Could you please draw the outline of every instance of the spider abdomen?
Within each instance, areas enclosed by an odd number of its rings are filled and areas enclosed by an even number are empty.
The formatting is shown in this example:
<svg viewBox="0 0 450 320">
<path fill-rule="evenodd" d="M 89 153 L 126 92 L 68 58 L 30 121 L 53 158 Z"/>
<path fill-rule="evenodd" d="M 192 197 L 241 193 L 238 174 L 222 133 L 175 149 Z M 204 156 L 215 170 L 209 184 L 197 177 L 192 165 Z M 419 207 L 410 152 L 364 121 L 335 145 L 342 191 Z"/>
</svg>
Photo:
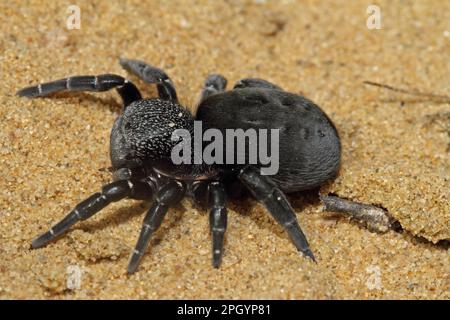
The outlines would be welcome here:
<svg viewBox="0 0 450 320">
<path fill-rule="evenodd" d="M 328 117 L 316 104 L 301 96 L 276 89 L 260 88 L 244 88 L 213 95 L 204 100 L 199 107 L 196 120 L 202 120 L 204 129 L 211 128 L 220 129 L 224 136 L 227 129 L 256 129 L 279 129 L 278 151 L 279 155 L 279 171 L 271 177 L 283 191 L 292 192 L 315 188 L 336 175 L 339 168 L 341 148 L 339 137 L 336 128 Z"/>
</svg>

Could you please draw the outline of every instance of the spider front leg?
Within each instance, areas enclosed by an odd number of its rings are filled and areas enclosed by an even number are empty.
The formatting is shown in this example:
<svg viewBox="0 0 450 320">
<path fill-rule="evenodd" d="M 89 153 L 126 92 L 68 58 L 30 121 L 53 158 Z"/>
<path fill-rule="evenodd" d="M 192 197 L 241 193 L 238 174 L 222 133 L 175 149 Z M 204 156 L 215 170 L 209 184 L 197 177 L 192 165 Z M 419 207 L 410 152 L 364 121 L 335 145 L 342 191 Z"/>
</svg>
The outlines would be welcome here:
<svg viewBox="0 0 450 320">
<path fill-rule="evenodd" d="M 200 102 L 201 102 L 211 95 L 225 91 L 227 84 L 227 79 L 223 76 L 219 74 L 210 74 L 206 79 L 201 93 Z"/>
<path fill-rule="evenodd" d="M 172 81 L 168 76 L 163 70 L 156 67 L 150 65 L 142 61 L 120 58 L 119 62 L 122 67 L 127 71 L 135 75 L 144 81 L 148 83 L 157 85 L 158 92 L 161 99 L 169 100 L 178 101 L 176 90 Z"/>
<path fill-rule="evenodd" d="M 262 202 L 273 217 L 288 233 L 297 249 L 305 255 L 315 261 L 314 256 L 309 246 L 307 239 L 299 225 L 294 211 L 283 193 L 268 176 L 261 175 L 257 169 L 251 166 L 247 166 L 239 173 L 239 178 L 242 182 L 252 193 L 258 201 Z"/>
<path fill-rule="evenodd" d="M 98 92 L 106 91 L 115 88 L 121 96 L 125 106 L 127 106 L 134 101 L 142 99 L 140 92 L 133 83 L 118 75 L 110 74 L 102 74 L 104 75 L 90 76 L 74 76 L 40 84 L 36 86 L 32 86 L 21 89 L 17 93 L 18 96 L 27 97 L 40 97 L 49 95 L 54 93 L 61 92 L 87 91 Z"/>
<path fill-rule="evenodd" d="M 68 215 L 55 225 L 47 232 L 36 238 L 32 242 L 32 247 L 33 249 L 42 247 L 66 231 L 77 222 L 88 219 L 111 203 L 118 201 L 126 197 L 140 199 L 151 198 L 153 192 L 152 188 L 148 183 L 137 180 L 119 180 L 106 185 L 102 187 L 102 191 L 91 196 L 77 205 L 75 207 Z"/>
<path fill-rule="evenodd" d="M 185 187 L 184 183 L 173 180 L 163 185 L 155 192 L 155 202 L 145 216 L 139 238 L 130 259 L 127 270 L 130 275 L 135 272 L 143 255 L 144 254 L 151 236 L 160 226 L 170 206 L 174 205 L 181 201 L 185 193 Z"/>
</svg>

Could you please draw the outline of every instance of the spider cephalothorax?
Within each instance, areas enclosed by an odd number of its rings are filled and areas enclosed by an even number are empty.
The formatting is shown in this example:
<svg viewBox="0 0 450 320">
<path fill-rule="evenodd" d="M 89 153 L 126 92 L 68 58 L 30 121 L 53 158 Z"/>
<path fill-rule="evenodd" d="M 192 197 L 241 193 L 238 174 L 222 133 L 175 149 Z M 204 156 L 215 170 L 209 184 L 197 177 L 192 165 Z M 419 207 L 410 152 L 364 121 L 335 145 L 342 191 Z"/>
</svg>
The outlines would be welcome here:
<svg viewBox="0 0 450 320">
<path fill-rule="evenodd" d="M 336 175 L 340 162 L 340 142 L 337 131 L 331 121 L 319 107 L 309 100 L 296 94 L 285 92 L 281 88 L 262 79 L 244 79 L 238 82 L 231 91 L 225 91 L 227 81 L 222 75 L 207 76 L 196 117 L 179 104 L 174 86 L 165 72 L 140 61 L 121 59 L 120 63 L 127 70 L 149 83 L 156 83 L 160 98 L 143 99 L 136 86 L 121 76 L 109 74 L 94 76 L 75 76 L 22 89 L 18 92 L 18 96 L 37 97 L 60 91 L 104 91 L 116 88 L 124 101 L 124 111 L 116 120 L 111 131 L 110 148 L 111 159 L 114 170 L 114 181 L 104 186 L 101 191 L 78 204 L 70 213 L 47 232 L 33 240 L 32 248 L 42 247 L 68 229 L 78 221 L 87 219 L 112 202 L 128 197 L 134 199 L 153 200 L 153 204 L 146 215 L 138 241 L 128 266 L 128 273 L 134 273 L 144 253 L 151 235 L 160 225 L 169 208 L 179 202 L 187 194 L 199 203 L 208 205 L 210 209 L 210 229 L 212 236 L 213 265 L 218 268 L 222 257 L 224 236 L 227 224 L 226 191 L 232 185 L 245 186 L 267 209 L 278 223 L 282 225 L 299 251 L 314 260 L 306 238 L 299 225 L 295 213 L 283 193 L 316 188 Z M 174 163 L 172 153 L 178 141 L 173 138 L 174 131 L 181 129 L 194 134 L 194 121 L 201 121 L 204 130 L 213 129 L 222 134 L 231 129 L 277 130 L 277 144 L 279 168 L 271 175 L 262 174 L 260 162 L 248 163 L 248 156 L 245 163 L 208 163 L 204 162 Z"/>
</svg>

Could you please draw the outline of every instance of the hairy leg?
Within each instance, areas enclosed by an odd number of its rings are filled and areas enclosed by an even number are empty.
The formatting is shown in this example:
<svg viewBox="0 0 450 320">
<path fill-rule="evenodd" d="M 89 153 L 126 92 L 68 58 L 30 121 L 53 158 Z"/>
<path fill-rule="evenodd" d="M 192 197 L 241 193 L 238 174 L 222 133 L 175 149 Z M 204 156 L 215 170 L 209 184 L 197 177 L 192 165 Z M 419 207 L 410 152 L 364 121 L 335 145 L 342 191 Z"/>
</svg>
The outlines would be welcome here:
<svg viewBox="0 0 450 320">
<path fill-rule="evenodd" d="M 46 232 L 32 241 L 32 248 L 39 248 L 44 246 L 57 237 L 66 231 L 77 222 L 88 219 L 111 203 L 118 201 L 126 197 L 132 197 L 141 198 L 146 197 L 150 199 L 153 193 L 150 184 L 137 180 L 122 180 L 113 182 L 102 187 L 102 191 L 91 196 L 77 205 L 75 207 L 70 213 Z"/>
<path fill-rule="evenodd" d="M 184 184 L 173 180 L 168 183 L 161 186 L 155 193 L 155 201 L 154 203 L 147 213 L 144 219 L 143 224 L 139 238 L 130 259 L 128 267 L 128 273 L 131 274 L 135 272 L 141 259 L 144 254 L 151 236 L 160 226 L 170 206 L 174 205 L 180 201 L 183 197 L 185 192 L 185 188 Z"/>
<path fill-rule="evenodd" d="M 235 83 L 233 89 L 247 88 L 251 87 L 258 88 L 264 88 L 282 90 L 282 88 L 268 81 L 262 79 L 256 78 L 244 78 Z"/>
<path fill-rule="evenodd" d="M 118 92 L 121 96 L 125 106 L 129 105 L 131 102 L 142 99 L 140 92 L 133 83 L 118 75 L 110 74 L 101 74 L 103 75 L 89 76 L 74 76 L 40 84 L 24 88 L 17 92 L 17 96 L 28 97 L 40 97 L 59 92 L 73 92 L 84 91 L 101 92 L 116 88 Z"/>
<path fill-rule="evenodd" d="M 226 196 L 225 188 L 223 183 L 216 181 L 209 183 L 208 189 L 209 195 L 210 217 L 209 216 L 210 224 L 210 230 L 212 238 L 212 263 L 215 268 L 218 268 L 220 265 L 223 253 L 224 240 L 224 236 L 226 231 L 227 225 L 227 219 Z"/>
<path fill-rule="evenodd" d="M 248 189 L 250 190 L 257 200 L 264 204 L 264 205 L 274 218 L 288 233 L 297 249 L 305 255 L 315 261 L 314 256 L 309 246 L 307 239 L 299 225 L 294 211 L 283 193 L 272 181 L 268 176 L 264 176 L 259 173 L 259 170 L 251 166 L 247 166 L 239 173 L 239 178 Z"/>
<path fill-rule="evenodd" d="M 138 77 L 148 83 L 157 85 L 158 92 L 161 99 L 177 101 L 178 100 L 176 90 L 174 85 L 172 81 L 168 76 L 163 70 L 156 67 L 150 65 L 142 61 L 129 59 L 121 58 L 119 62 L 124 69 Z"/>
<path fill-rule="evenodd" d="M 227 80 L 226 78 L 219 74 L 211 74 L 206 78 L 203 89 L 202 90 L 200 99 L 200 103 L 205 99 L 211 95 L 225 91 L 227 84 Z"/>
</svg>

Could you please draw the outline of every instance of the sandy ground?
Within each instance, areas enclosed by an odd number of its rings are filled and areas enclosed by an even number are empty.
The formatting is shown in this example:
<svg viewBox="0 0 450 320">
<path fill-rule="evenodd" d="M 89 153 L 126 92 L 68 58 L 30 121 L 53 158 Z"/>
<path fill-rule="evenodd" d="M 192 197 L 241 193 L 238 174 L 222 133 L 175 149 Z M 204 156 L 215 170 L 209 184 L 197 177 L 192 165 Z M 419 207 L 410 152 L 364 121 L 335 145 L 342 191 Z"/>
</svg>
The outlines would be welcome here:
<svg viewBox="0 0 450 320">
<path fill-rule="evenodd" d="M 443 94 L 450 93 L 450 3 L 443 1 L 380 1 L 382 30 L 369 30 L 366 26 L 368 1 L 134 1 L 0 1 L 0 138 L 0 298 L 40 299 L 105 298 L 270 298 L 281 299 L 396 298 L 449 299 L 449 259 L 450 217 L 449 100 L 410 96 L 364 85 L 363 80 L 377 81 L 401 87 Z M 88 221 L 79 224 L 57 241 L 40 250 L 29 250 L 31 238 L 46 230 L 80 201 L 110 181 L 108 146 L 109 131 L 120 110 L 120 99 L 116 93 L 62 95 L 52 99 L 20 99 L 13 94 L 21 87 L 70 75 L 112 73 L 126 75 L 117 62 L 120 56 L 145 60 L 166 70 L 175 82 L 183 103 L 194 108 L 205 76 L 213 71 L 223 73 L 231 84 L 243 77 L 263 77 L 293 92 L 303 94 L 319 104 L 333 119 L 341 135 L 343 146 L 343 166 L 339 177 L 320 191 L 384 207 L 402 223 L 404 231 L 375 234 L 353 223 L 324 212 L 314 193 L 289 197 L 318 260 L 317 265 L 299 256 L 283 231 L 253 199 L 231 203 L 223 266 L 217 271 L 211 267 L 207 212 L 195 208 L 187 199 L 171 212 L 154 238 L 138 272 L 130 277 L 125 272 L 129 254 L 137 238 L 144 212 L 149 205 L 129 200 L 112 205 Z M 75 2 L 81 9 L 81 30 L 66 30 L 67 7 Z M 145 95 L 155 95 L 154 89 L 132 77 Z"/>
</svg>

